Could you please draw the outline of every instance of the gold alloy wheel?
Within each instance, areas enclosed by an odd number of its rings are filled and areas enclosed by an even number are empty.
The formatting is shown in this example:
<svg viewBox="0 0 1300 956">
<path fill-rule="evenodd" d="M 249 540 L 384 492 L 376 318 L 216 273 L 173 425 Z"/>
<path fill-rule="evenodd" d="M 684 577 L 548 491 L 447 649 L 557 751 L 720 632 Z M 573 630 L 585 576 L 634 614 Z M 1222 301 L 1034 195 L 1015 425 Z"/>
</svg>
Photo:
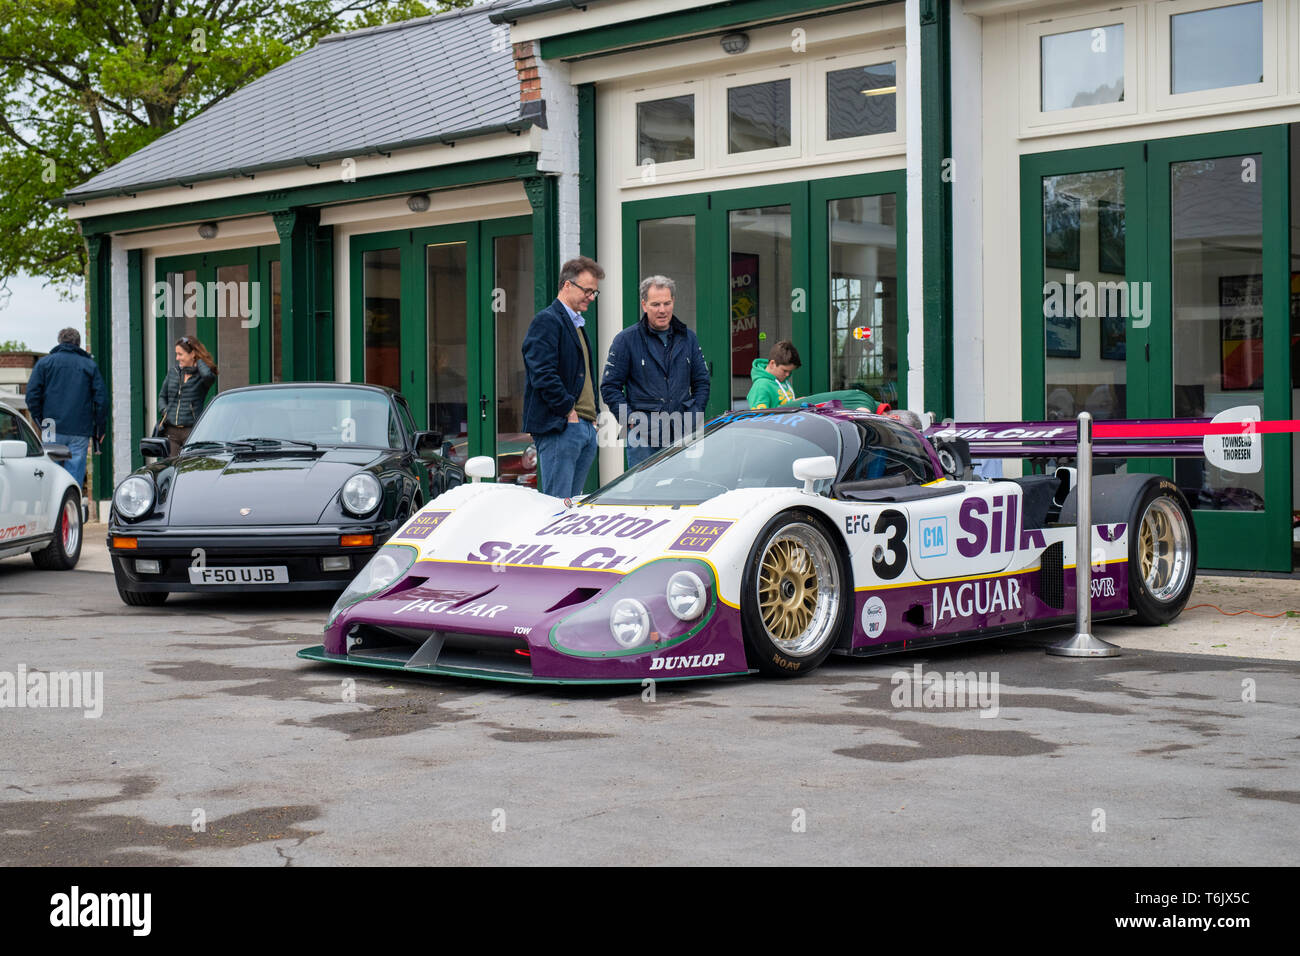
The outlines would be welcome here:
<svg viewBox="0 0 1300 956">
<path fill-rule="evenodd" d="M 1141 518 L 1138 544 L 1141 577 L 1149 594 L 1158 601 L 1171 601 L 1181 594 L 1191 566 L 1191 537 L 1184 514 L 1175 501 L 1167 497 L 1158 497 L 1149 504 Z"/>
<path fill-rule="evenodd" d="M 806 656 L 822 648 L 831 639 L 841 600 L 838 567 L 831 545 L 820 530 L 804 523 L 792 523 L 774 533 L 769 539 L 761 557 L 756 583 L 759 615 L 768 636 L 782 652 L 791 656 Z"/>
</svg>

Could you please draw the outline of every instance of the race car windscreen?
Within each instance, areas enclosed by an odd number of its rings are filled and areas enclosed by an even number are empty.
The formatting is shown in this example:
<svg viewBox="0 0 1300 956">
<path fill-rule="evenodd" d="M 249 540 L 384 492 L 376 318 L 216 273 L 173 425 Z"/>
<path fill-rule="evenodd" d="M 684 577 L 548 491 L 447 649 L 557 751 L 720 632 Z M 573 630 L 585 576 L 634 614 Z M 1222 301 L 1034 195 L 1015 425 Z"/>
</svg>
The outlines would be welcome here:
<svg viewBox="0 0 1300 956">
<path fill-rule="evenodd" d="M 354 445 L 390 449 L 403 447 L 402 431 L 388 399 L 381 393 L 358 389 L 318 387 L 264 389 L 223 393 L 213 400 L 186 442 L 187 446 L 204 442 L 230 442 L 253 437 L 262 437 L 339 446 Z"/>
<path fill-rule="evenodd" d="M 829 455 L 840 461 L 840 435 L 833 423 L 816 415 L 799 413 L 763 414 L 737 412 L 709 423 L 701 438 L 671 446 L 592 494 L 584 501 L 623 505 L 698 504 L 734 489 L 755 488 L 802 487 L 793 477 L 792 466 L 796 459 Z"/>
</svg>

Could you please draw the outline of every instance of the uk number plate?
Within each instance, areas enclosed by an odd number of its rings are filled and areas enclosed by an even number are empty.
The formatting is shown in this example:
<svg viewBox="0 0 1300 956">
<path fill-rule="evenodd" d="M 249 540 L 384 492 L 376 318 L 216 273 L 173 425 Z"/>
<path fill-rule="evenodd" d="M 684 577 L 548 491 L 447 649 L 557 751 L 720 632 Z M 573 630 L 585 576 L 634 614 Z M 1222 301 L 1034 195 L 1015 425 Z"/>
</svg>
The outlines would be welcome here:
<svg viewBox="0 0 1300 956">
<path fill-rule="evenodd" d="M 245 567 L 192 567 L 188 569 L 190 583 L 198 585 L 250 585 L 287 583 L 289 579 L 286 566 Z"/>
</svg>

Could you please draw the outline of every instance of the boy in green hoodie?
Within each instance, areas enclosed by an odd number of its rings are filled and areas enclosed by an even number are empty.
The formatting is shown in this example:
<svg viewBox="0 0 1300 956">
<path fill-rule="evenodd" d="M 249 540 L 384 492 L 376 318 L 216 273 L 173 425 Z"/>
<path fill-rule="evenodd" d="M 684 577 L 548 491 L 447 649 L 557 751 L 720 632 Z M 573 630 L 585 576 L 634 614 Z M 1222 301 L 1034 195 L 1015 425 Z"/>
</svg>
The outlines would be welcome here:
<svg viewBox="0 0 1300 956">
<path fill-rule="evenodd" d="M 760 409 L 777 407 L 794 400 L 796 396 L 792 386 L 786 381 L 795 369 L 800 367 L 801 363 L 797 350 L 791 342 L 782 340 L 776 343 L 771 349 L 769 360 L 755 360 L 751 371 L 752 385 L 747 397 L 748 406 L 752 409 Z"/>
</svg>

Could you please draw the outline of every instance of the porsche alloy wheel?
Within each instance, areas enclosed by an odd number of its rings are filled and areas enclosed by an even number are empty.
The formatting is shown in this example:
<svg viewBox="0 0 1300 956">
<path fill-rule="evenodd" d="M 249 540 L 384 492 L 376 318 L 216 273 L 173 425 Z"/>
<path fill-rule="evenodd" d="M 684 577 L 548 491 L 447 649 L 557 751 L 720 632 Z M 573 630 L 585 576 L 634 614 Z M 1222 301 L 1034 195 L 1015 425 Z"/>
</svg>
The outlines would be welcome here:
<svg viewBox="0 0 1300 956">
<path fill-rule="evenodd" d="M 1130 601 L 1140 622 L 1146 624 L 1164 624 L 1176 617 L 1188 601 L 1195 581 L 1196 561 L 1195 533 L 1189 508 L 1179 490 L 1166 479 L 1154 477 L 1135 503 L 1131 536 L 1129 577 Z"/>
<path fill-rule="evenodd" d="M 791 676 L 816 668 L 830 652 L 843 627 L 848 600 L 848 579 L 840 550 L 814 518 L 802 512 L 787 512 L 774 518 L 762 531 L 750 556 L 745 577 L 743 609 L 745 638 L 755 665 L 768 674 Z"/>
<path fill-rule="evenodd" d="M 75 488 L 68 488 L 65 493 L 55 520 L 54 538 L 46 548 L 32 553 L 32 560 L 38 568 L 49 570 L 71 570 L 77 563 L 80 555 L 82 538 L 82 511 L 79 494 Z"/>
</svg>

